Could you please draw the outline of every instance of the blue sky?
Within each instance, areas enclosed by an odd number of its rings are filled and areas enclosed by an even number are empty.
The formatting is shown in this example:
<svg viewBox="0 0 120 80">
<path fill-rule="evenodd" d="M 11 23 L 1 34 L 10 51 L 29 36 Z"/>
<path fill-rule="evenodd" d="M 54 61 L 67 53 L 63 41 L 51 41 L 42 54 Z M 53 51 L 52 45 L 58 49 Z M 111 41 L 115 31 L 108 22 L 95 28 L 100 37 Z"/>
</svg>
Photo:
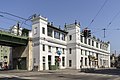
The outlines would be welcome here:
<svg viewBox="0 0 120 80">
<path fill-rule="evenodd" d="M 81 23 L 81 29 L 82 29 L 88 26 L 91 21 L 95 16 L 103 4 L 105 0 L 1 0 L 0 5 L 0 11 L 7 12 L 17 15 L 22 17 L 27 18 L 32 15 L 36 13 L 44 16 L 48 18 L 50 22 L 54 22 L 54 25 L 63 27 L 65 23 L 69 24 L 74 22 L 76 20 Z M 119 40 L 120 42 L 120 35 L 119 37 L 120 31 L 120 30 L 114 30 L 120 28 L 120 14 L 118 14 L 116 18 L 112 21 L 111 25 L 107 28 L 109 30 L 106 30 L 106 37 L 104 38 L 102 29 L 106 27 L 109 23 L 120 10 L 120 0 L 108 0 L 107 2 L 101 11 L 95 19 L 94 21 L 89 27 L 93 33 L 94 35 L 103 40 L 112 42 L 111 43 L 111 50 L 112 52 L 116 50 L 119 54 L 120 52 L 120 45 Z M 0 18 L 0 28 L 4 28 L 7 29 L 11 26 L 17 23 L 16 22 L 16 21 L 11 20 L 1 17 Z M 23 20 L 16 18 L 15 17 L 3 14 L 0 13 L 0 15 L 2 15 L 5 17 L 16 20 L 21 21 Z M 25 26 L 27 25 L 22 25 L 22 26 L 30 29 L 32 27 L 30 26 Z M 32 24 L 28 22 L 27 22 L 30 25 Z"/>
</svg>

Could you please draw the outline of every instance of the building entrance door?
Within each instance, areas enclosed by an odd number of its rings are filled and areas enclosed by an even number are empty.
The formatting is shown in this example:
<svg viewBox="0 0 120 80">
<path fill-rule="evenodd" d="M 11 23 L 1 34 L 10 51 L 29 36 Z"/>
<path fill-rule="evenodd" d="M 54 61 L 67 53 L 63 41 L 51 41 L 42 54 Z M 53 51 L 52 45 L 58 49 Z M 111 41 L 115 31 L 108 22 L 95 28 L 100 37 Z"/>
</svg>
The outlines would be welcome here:
<svg viewBox="0 0 120 80">
<path fill-rule="evenodd" d="M 48 65 L 50 71 L 51 69 L 51 56 L 49 54 L 48 59 Z"/>
<path fill-rule="evenodd" d="M 15 69 L 26 70 L 27 69 L 26 62 L 26 57 L 21 58 L 23 57 L 19 58 L 14 58 L 13 61 L 13 69 Z"/>
<path fill-rule="evenodd" d="M 56 69 L 59 69 L 59 59 L 58 61 L 59 57 L 60 56 L 55 56 L 55 63 Z"/>
</svg>

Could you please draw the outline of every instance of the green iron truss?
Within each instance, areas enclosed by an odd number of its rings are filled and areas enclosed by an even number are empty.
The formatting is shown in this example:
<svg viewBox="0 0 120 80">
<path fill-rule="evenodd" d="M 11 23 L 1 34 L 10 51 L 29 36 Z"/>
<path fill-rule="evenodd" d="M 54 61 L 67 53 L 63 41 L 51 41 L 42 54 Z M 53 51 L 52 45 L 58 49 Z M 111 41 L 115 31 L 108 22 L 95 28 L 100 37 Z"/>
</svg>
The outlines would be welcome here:
<svg viewBox="0 0 120 80">
<path fill-rule="evenodd" d="M 27 45 L 28 41 L 28 36 L 19 36 L 9 33 L 11 32 L 0 31 L 0 45 L 13 46 L 23 46 Z"/>
</svg>

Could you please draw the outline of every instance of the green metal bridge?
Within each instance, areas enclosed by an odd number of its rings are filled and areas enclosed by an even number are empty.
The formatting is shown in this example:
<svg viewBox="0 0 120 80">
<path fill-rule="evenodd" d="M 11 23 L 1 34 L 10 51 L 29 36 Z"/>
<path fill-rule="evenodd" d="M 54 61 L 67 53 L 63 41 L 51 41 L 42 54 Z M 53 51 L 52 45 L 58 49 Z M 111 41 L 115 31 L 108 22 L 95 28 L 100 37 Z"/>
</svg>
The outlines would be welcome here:
<svg viewBox="0 0 120 80">
<path fill-rule="evenodd" d="M 9 46 L 14 47 L 19 46 L 23 46 L 27 45 L 28 41 L 28 36 L 19 36 L 12 34 L 9 32 L 0 30 L 0 45 Z"/>
</svg>

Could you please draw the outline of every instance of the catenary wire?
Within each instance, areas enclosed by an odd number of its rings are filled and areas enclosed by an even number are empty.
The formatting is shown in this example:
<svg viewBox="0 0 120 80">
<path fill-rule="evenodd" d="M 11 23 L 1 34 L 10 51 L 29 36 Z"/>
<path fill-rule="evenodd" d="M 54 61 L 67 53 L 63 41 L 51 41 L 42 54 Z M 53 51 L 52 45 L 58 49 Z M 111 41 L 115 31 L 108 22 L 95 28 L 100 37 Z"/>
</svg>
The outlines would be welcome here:
<svg viewBox="0 0 120 80">
<path fill-rule="evenodd" d="M 91 27 L 90 26 L 94 21 L 98 15 L 100 13 L 107 2 L 109 0 L 105 0 L 103 4 L 97 13 L 91 21 L 87 27 Z"/>
<path fill-rule="evenodd" d="M 17 22 L 21 22 L 20 23 L 25 25 L 31 27 L 30 25 L 26 23 L 21 23 L 25 21 L 17 20 L 13 19 L 2 15 L 0 15 L 0 17 L 10 20 Z M 28 19 L 27 20 L 28 22 Z M 21 24 L 21 26 L 22 26 L 22 25 Z"/>
<path fill-rule="evenodd" d="M 0 13 L 9 15 L 15 17 L 16 17 L 23 20 L 27 20 L 27 19 L 16 15 L 6 12 L 0 11 Z"/>
</svg>

